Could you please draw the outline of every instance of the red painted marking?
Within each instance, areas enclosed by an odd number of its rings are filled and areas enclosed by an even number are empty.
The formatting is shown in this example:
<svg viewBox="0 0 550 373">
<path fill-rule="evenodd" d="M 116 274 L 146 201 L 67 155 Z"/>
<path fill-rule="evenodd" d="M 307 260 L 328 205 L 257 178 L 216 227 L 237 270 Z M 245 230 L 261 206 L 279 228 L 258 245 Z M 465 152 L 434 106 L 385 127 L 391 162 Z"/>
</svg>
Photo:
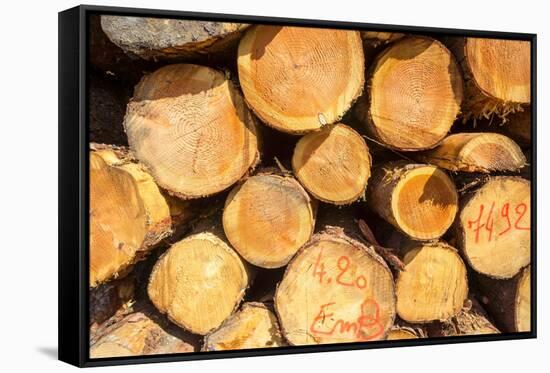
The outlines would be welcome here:
<svg viewBox="0 0 550 373">
<path fill-rule="evenodd" d="M 523 218 L 527 211 L 527 206 L 525 203 L 521 203 L 516 206 L 515 211 L 518 215 L 519 215 L 514 225 L 515 228 L 519 230 L 530 230 L 530 225 L 529 227 L 525 227 L 519 226 L 519 223 Z"/>
<path fill-rule="evenodd" d="M 338 260 L 337 262 L 337 266 L 340 271 L 341 271 L 337 277 L 336 278 L 336 282 L 341 285 L 346 286 L 352 286 L 356 285 L 352 282 L 344 282 L 341 278 L 348 270 L 350 266 L 350 261 L 349 257 L 345 256 L 341 256 Z"/>
<path fill-rule="evenodd" d="M 326 274 L 326 272 L 324 268 L 324 263 L 321 263 L 322 252 L 320 249 L 314 268 L 313 275 L 314 277 L 318 275 L 319 277 L 319 283 L 322 283 L 324 275 Z"/>
<path fill-rule="evenodd" d="M 380 321 L 380 308 L 378 303 L 372 299 L 367 299 L 360 305 L 360 313 L 357 319 L 352 321 L 348 321 L 341 319 L 336 320 L 330 327 L 331 318 L 335 313 L 326 313 L 327 309 L 336 303 L 332 302 L 321 305 L 320 310 L 314 319 L 310 327 L 311 334 L 320 335 L 326 335 L 331 336 L 336 333 L 341 334 L 347 334 L 352 333 L 357 341 L 363 341 L 371 340 L 382 335 L 384 331 L 384 327 Z M 323 326 L 328 326 L 327 329 L 320 329 L 316 326 L 319 322 Z"/>
<path fill-rule="evenodd" d="M 516 215 L 515 223 L 512 226 L 511 219 L 511 215 L 510 210 L 511 206 L 509 202 L 505 202 L 499 209 L 494 201 L 493 201 L 485 219 L 484 217 L 485 205 L 480 203 L 478 216 L 473 220 L 469 220 L 467 223 L 467 228 L 473 230 L 475 233 L 475 243 L 479 243 L 482 238 L 482 229 L 484 228 L 487 233 L 487 241 L 490 242 L 494 239 L 493 230 L 495 219 L 501 221 L 505 219 L 506 228 L 499 232 L 495 237 L 499 237 L 508 233 L 514 230 L 530 230 L 530 226 L 521 225 L 520 223 L 527 212 L 528 206 L 524 203 L 520 203 L 514 207 L 514 211 Z"/>
</svg>

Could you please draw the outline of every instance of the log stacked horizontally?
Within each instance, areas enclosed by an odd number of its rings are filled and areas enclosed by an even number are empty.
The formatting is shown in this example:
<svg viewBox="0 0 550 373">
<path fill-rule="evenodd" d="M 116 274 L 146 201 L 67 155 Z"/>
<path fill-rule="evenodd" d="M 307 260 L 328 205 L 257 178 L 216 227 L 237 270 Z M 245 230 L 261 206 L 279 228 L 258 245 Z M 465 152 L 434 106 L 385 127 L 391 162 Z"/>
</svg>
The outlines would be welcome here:
<svg viewBox="0 0 550 373">
<path fill-rule="evenodd" d="M 95 41 L 90 53 L 102 49 L 95 61 L 91 106 L 92 141 L 89 153 L 90 211 L 90 356 L 99 357 L 210 351 L 385 340 L 420 340 L 424 338 L 531 331 L 531 181 L 527 178 L 531 156 L 530 56 L 523 41 L 439 37 L 381 32 L 109 16 L 94 21 Z M 124 60 L 128 71 L 112 65 Z M 481 125 L 481 119 L 501 121 Z"/>
</svg>

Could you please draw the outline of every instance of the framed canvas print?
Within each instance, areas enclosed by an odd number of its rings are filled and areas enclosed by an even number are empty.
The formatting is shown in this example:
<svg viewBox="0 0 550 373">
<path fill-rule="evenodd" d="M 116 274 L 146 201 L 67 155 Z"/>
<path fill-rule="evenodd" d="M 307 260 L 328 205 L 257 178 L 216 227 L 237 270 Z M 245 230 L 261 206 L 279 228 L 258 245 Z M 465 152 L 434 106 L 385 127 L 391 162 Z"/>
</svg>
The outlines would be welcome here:
<svg viewBox="0 0 550 373">
<path fill-rule="evenodd" d="M 465 30 L 104 7 L 82 6 L 59 12 L 59 359 L 78 366 L 91 366 L 467 342 L 530 338 L 536 337 L 536 140 L 536 35 L 530 34 Z"/>
</svg>

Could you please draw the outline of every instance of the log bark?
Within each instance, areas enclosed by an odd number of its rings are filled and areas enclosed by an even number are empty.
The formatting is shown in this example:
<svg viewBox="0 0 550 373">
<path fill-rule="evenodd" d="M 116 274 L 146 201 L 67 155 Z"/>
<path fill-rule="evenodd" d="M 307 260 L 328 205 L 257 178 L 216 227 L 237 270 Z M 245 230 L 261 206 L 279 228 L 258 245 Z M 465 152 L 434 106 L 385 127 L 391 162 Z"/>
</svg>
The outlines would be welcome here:
<svg viewBox="0 0 550 373">
<path fill-rule="evenodd" d="M 501 332 L 489 321 L 489 317 L 485 311 L 475 298 L 471 297 L 466 301 L 462 310 L 450 319 L 446 321 L 436 321 L 428 326 L 428 333 L 430 337 L 442 337 L 466 335 L 476 335 L 497 334 Z"/>
<path fill-rule="evenodd" d="M 335 214 L 330 214 L 330 219 L 324 221 L 319 231 L 298 253 L 289 264 L 283 278 L 276 291 L 275 306 L 281 325 L 282 332 L 291 345 L 335 343 L 378 340 L 385 338 L 395 319 L 395 293 L 392 273 L 387 265 L 374 249 L 362 240 L 352 219 L 342 220 Z M 331 221 L 339 226 L 327 224 Z"/>
<path fill-rule="evenodd" d="M 414 239 L 422 240 L 435 239 L 441 237 L 453 223 L 457 211 L 458 197 L 454 184 L 446 174 L 435 166 L 398 161 L 386 163 L 374 169 L 369 185 L 367 196 L 367 201 L 369 208 L 382 218 L 407 235 Z"/>
<path fill-rule="evenodd" d="M 135 279 L 132 275 L 127 277 L 109 282 L 90 290 L 89 297 L 89 309 L 90 317 L 89 321 L 90 327 L 90 334 L 94 334 L 100 325 L 117 313 L 124 313 L 134 301 L 135 287 Z"/>
<path fill-rule="evenodd" d="M 297 134 L 320 129 L 324 125 L 338 122 L 362 91 L 364 83 L 364 57 L 359 32 L 353 31 L 259 25 L 249 29 L 240 41 L 238 53 L 238 68 L 240 83 L 247 102 L 258 116 L 267 124 L 283 132 Z"/>
<path fill-rule="evenodd" d="M 510 113 L 521 110 L 521 104 L 530 104 L 530 82 L 531 78 L 530 45 L 528 41 L 493 39 L 489 38 L 448 38 L 447 44 L 454 54 L 462 67 L 465 83 L 465 97 L 462 108 L 463 120 L 488 118 L 494 115 L 505 117 Z"/>
<path fill-rule="evenodd" d="M 506 118 L 506 122 L 501 127 L 505 132 L 509 136 L 517 142 L 520 146 L 527 147 L 532 147 L 531 133 L 532 131 L 531 106 L 523 108 L 523 111 L 510 115 Z"/>
<path fill-rule="evenodd" d="M 480 299 L 485 308 L 489 311 L 499 328 L 505 332 L 526 332 L 531 331 L 531 267 L 527 266 L 511 279 L 505 280 L 499 280 L 480 275 L 475 280 L 481 295 Z"/>
<path fill-rule="evenodd" d="M 239 305 L 249 284 L 250 278 L 246 265 L 228 243 L 218 222 L 214 222 L 212 218 L 199 223 L 194 233 L 171 246 L 169 250 L 157 261 L 150 276 L 148 287 L 148 296 L 159 311 L 167 315 L 170 320 L 181 327 L 195 334 L 204 335 L 209 333 L 221 325 L 223 321 L 229 317 Z"/>
<path fill-rule="evenodd" d="M 366 42 L 373 44 L 374 47 L 378 47 L 378 46 L 394 42 L 406 36 L 402 33 L 388 32 L 362 31 L 361 32 L 361 38 Z"/>
<path fill-rule="evenodd" d="M 280 332 L 276 315 L 263 303 L 250 302 L 243 304 L 241 310 L 226 320 L 218 329 L 206 336 L 204 340 L 203 351 L 214 351 L 277 347 L 286 346 L 286 344 Z"/>
<path fill-rule="evenodd" d="M 496 171 L 517 171 L 526 165 L 526 159 L 519 146 L 511 139 L 503 135 L 494 133 L 481 132 L 479 133 L 460 133 L 451 135 L 447 137 L 435 148 L 419 154 L 418 159 L 422 161 L 451 171 L 474 172 L 490 173 Z"/>
<path fill-rule="evenodd" d="M 479 273 L 492 277 L 502 279 L 514 277 L 524 267 L 530 263 L 531 237 L 530 219 L 531 209 L 530 197 L 531 189 L 529 181 L 518 177 L 492 177 L 478 188 L 471 190 L 461 198 L 461 208 L 457 221 L 457 241 L 462 254 L 472 268 Z"/>
<path fill-rule="evenodd" d="M 198 342 L 197 338 L 170 324 L 164 319 L 155 314 L 151 307 L 139 307 L 141 308 L 104 328 L 102 335 L 97 340 L 92 342 L 90 348 L 90 358 L 97 358 L 137 356 L 160 354 L 187 353 L 197 351 Z"/>
<path fill-rule="evenodd" d="M 294 255 L 312 236 L 315 224 L 316 205 L 302 187 L 292 176 L 265 170 L 249 178 L 232 190 L 227 197 L 223 214 L 223 228 L 230 243 L 243 258 L 254 265 L 265 268 L 277 268 L 286 265 Z"/>
<path fill-rule="evenodd" d="M 326 126 L 322 130 L 305 135 L 297 142 L 292 159 L 292 167 L 295 175 L 302 185 L 316 198 L 324 202 L 340 205 L 349 204 L 364 196 L 370 174 L 371 163 L 371 157 L 365 140 L 352 128 L 340 123 L 335 125 Z"/>
<path fill-rule="evenodd" d="M 113 278 L 117 278 L 133 264 L 143 258 L 159 242 L 172 234 L 175 227 L 191 220 L 197 213 L 196 207 L 188 202 L 178 200 L 167 195 L 158 188 L 153 179 L 143 166 L 135 161 L 126 148 L 95 144 L 91 144 L 90 163 L 90 286 L 94 287 Z"/>
<path fill-rule="evenodd" d="M 258 162 L 259 156 L 256 124 L 239 92 L 221 72 L 202 66 L 186 64 L 179 64 L 166 66 L 147 76 L 137 85 L 133 98 L 128 107 L 124 123 L 130 146 L 139 160 L 148 168 L 158 184 L 174 195 L 185 199 L 196 198 L 215 194 L 229 187 L 236 182 L 252 167 Z"/>
<path fill-rule="evenodd" d="M 123 123 L 126 107 L 130 97 L 130 91 L 125 88 L 121 82 L 99 74 L 92 74 L 89 80 L 89 141 L 97 143 L 106 143 L 120 145 L 127 145 L 127 138 L 124 130 Z"/>
<path fill-rule="evenodd" d="M 386 48 L 377 58 L 369 70 L 366 93 L 357 102 L 355 113 L 358 120 L 362 122 L 375 140 L 388 147 L 398 150 L 418 150 L 431 148 L 444 138 L 459 113 L 462 100 L 462 80 L 459 68 L 449 50 L 439 42 L 431 38 L 414 36 L 401 39 Z"/>
<path fill-rule="evenodd" d="M 456 249 L 443 242 L 434 242 L 428 243 L 413 242 L 402 248 L 404 253 L 403 260 L 406 270 L 399 272 L 396 283 L 397 305 L 397 313 L 404 321 L 412 323 L 426 323 L 436 320 L 447 320 L 459 313 L 468 294 L 468 284 L 466 268 Z"/>
<path fill-rule="evenodd" d="M 172 19 L 102 15 L 101 20 L 101 27 L 110 40 L 128 54 L 148 60 L 169 59 L 186 57 L 188 58 L 218 52 L 237 42 L 242 30 L 246 28 L 248 24 Z"/>
</svg>

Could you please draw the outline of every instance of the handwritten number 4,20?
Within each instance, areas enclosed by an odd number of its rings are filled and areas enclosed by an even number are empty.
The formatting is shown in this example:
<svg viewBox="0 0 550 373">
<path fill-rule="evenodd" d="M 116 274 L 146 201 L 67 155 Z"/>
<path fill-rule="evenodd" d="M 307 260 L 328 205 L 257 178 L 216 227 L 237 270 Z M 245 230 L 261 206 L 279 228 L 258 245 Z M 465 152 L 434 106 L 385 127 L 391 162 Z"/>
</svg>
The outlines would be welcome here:
<svg viewBox="0 0 550 373">
<path fill-rule="evenodd" d="M 350 287 L 355 286 L 360 289 L 365 288 L 367 284 L 365 276 L 360 275 L 352 279 L 353 276 L 348 275 L 348 271 L 350 268 L 351 261 L 349 257 L 343 255 L 338 258 L 337 263 L 338 273 L 335 279 L 336 284 Z M 314 267 L 313 276 L 318 276 L 319 283 L 323 284 L 327 273 L 324 263 L 321 261 L 322 255 L 322 251 L 320 251 L 318 256 Z M 332 282 L 332 278 L 326 278 L 325 283 L 329 284 Z"/>
<path fill-rule="evenodd" d="M 478 217 L 474 220 L 468 221 L 468 228 L 475 230 L 475 242 L 478 243 L 481 235 L 482 229 L 486 230 L 488 235 L 487 240 L 490 242 L 496 235 L 501 236 L 509 232 L 514 229 L 517 230 L 530 230 L 530 227 L 522 225 L 522 221 L 527 211 L 527 205 L 524 203 L 517 204 L 514 209 L 515 215 L 515 222 L 512 224 L 510 209 L 511 209 L 510 203 L 505 203 L 501 206 L 500 211 L 497 216 L 497 218 L 505 219 L 505 227 L 498 234 L 493 232 L 494 222 L 495 202 L 492 202 L 485 220 L 486 221 L 482 222 L 485 208 L 484 204 L 480 205 Z"/>
</svg>

